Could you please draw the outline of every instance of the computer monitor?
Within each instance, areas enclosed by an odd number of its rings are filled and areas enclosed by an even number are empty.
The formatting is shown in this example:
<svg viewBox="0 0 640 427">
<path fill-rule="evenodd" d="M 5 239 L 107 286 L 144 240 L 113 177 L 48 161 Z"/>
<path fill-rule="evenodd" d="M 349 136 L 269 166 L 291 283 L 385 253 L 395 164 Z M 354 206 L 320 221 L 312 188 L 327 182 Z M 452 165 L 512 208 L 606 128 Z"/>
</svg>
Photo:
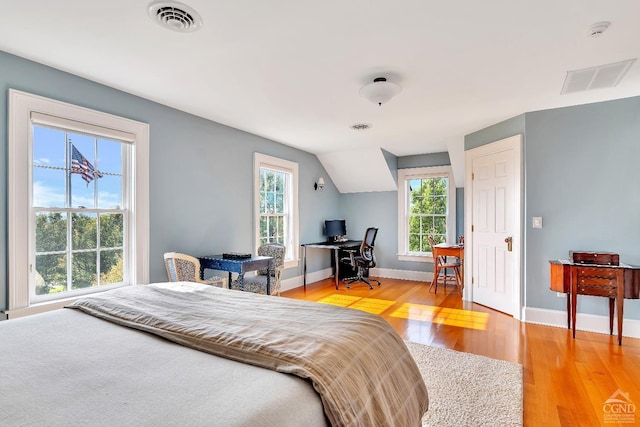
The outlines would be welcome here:
<svg viewBox="0 0 640 427">
<path fill-rule="evenodd" d="M 336 241 L 340 241 L 338 240 L 344 239 L 347 233 L 346 228 L 346 220 L 326 220 L 325 223 L 324 232 L 325 236 L 327 236 L 329 240 Z"/>
</svg>

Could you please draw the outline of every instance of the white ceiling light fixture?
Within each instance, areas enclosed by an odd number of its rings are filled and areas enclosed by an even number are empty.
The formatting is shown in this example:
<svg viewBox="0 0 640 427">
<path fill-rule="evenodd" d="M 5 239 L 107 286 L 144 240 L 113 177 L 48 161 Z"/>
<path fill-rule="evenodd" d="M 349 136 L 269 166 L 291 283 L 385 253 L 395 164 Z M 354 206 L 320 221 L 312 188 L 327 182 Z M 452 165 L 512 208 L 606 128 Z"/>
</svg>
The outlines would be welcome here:
<svg viewBox="0 0 640 427">
<path fill-rule="evenodd" d="M 399 85 L 388 81 L 385 77 L 377 77 L 370 83 L 362 87 L 359 92 L 361 96 L 381 106 L 382 104 L 387 102 L 400 93 L 402 89 Z"/>
<path fill-rule="evenodd" d="M 148 9 L 149 17 L 160 25 L 177 32 L 192 32 L 198 30 L 203 24 L 202 19 L 198 13 L 192 8 L 184 4 L 174 1 L 157 1 L 149 4 Z"/>
</svg>

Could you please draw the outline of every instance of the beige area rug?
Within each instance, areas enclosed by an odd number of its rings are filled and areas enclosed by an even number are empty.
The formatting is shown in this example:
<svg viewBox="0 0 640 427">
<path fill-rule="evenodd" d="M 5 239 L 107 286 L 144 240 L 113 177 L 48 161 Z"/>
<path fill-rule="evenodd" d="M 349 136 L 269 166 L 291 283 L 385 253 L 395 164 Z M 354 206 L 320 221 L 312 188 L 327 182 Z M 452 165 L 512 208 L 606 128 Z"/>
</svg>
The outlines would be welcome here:
<svg viewBox="0 0 640 427">
<path fill-rule="evenodd" d="M 523 385 L 521 365 L 448 349 L 432 347 L 406 341 L 408 347 L 419 367 L 428 389 L 430 403 L 429 408 L 422 421 L 423 427 L 461 426 L 523 426 Z"/>
</svg>

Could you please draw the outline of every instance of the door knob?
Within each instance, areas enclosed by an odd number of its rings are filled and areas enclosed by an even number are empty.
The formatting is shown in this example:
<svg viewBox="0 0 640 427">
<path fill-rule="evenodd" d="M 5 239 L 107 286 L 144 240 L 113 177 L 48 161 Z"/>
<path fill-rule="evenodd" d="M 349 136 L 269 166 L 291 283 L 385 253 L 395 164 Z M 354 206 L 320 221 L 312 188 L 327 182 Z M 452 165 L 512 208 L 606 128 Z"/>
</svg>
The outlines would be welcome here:
<svg viewBox="0 0 640 427">
<path fill-rule="evenodd" d="M 511 236 L 504 239 L 505 243 L 507 243 L 507 249 L 510 253 L 512 250 L 512 238 Z"/>
</svg>

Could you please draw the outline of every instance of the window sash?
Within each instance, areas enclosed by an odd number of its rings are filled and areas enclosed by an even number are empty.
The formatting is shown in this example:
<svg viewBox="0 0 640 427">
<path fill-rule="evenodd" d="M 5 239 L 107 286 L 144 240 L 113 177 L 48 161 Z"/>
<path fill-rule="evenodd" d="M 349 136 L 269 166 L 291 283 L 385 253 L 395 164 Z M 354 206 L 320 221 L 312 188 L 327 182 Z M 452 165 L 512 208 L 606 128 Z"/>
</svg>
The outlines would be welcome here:
<svg viewBox="0 0 640 427">
<path fill-rule="evenodd" d="M 427 239 L 427 235 L 432 235 L 438 243 L 455 241 L 455 188 L 452 183 L 452 170 L 448 167 L 432 167 L 405 169 L 398 169 L 398 180 L 399 184 L 398 197 L 398 252 L 399 260 L 432 262 L 432 253 Z M 424 181 L 433 178 L 446 178 L 446 210 L 443 214 L 432 206 L 431 213 L 428 209 L 424 212 L 411 212 L 412 202 L 418 202 L 412 195 L 410 184 L 420 179 L 420 186 L 424 185 Z M 420 218 L 420 226 L 418 230 L 412 229 L 411 218 Z M 425 217 L 432 219 L 432 226 L 423 226 Z M 423 197 L 444 197 L 437 194 L 426 193 Z M 444 221 L 445 231 L 441 230 L 442 226 L 435 223 L 440 219 Z"/>
<path fill-rule="evenodd" d="M 64 128 L 63 124 L 70 122 L 89 125 L 93 130 L 102 129 L 98 135 L 108 139 L 119 139 L 124 136 L 130 140 L 131 157 L 123 160 L 122 176 L 130 176 L 122 190 L 122 199 L 131 202 L 122 208 L 128 210 L 128 227 L 122 232 L 130 238 L 127 256 L 129 276 L 125 284 L 149 283 L 149 251 L 148 154 L 149 126 L 143 123 L 58 101 L 10 89 L 9 93 L 8 142 L 8 206 L 9 237 L 8 248 L 9 255 L 8 266 L 8 306 L 5 313 L 11 318 L 59 308 L 69 301 L 66 294 L 55 301 L 34 305 L 30 298 L 31 287 L 35 280 L 35 248 L 34 227 L 35 215 L 32 206 L 32 140 L 33 136 L 32 127 L 34 123 L 51 125 Z M 51 123 L 53 118 L 61 118 L 61 123 Z M 74 131 L 90 133 L 86 127 Z M 115 130 L 123 134 L 116 134 L 107 130 Z"/>
<path fill-rule="evenodd" d="M 297 265 L 298 261 L 299 234 L 298 225 L 298 164 L 293 162 L 255 152 L 254 157 L 254 165 L 255 199 L 254 203 L 255 239 L 255 251 L 269 236 L 261 234 L 261 223 L 264 218 L 281 216 L 283 220 L 282 243 L 286 248 L 285 267 L 289 268 Z M 266 175 L 268 171 L 278 174 L 284 174 L 282 194 L 283 194 L 282 208 L 269 212 L 265 208 L 268 194 L 273 194 L 274 200 L 279 193 L 275 187 L 269 191 L 266 179 Z"/>
</svg>

